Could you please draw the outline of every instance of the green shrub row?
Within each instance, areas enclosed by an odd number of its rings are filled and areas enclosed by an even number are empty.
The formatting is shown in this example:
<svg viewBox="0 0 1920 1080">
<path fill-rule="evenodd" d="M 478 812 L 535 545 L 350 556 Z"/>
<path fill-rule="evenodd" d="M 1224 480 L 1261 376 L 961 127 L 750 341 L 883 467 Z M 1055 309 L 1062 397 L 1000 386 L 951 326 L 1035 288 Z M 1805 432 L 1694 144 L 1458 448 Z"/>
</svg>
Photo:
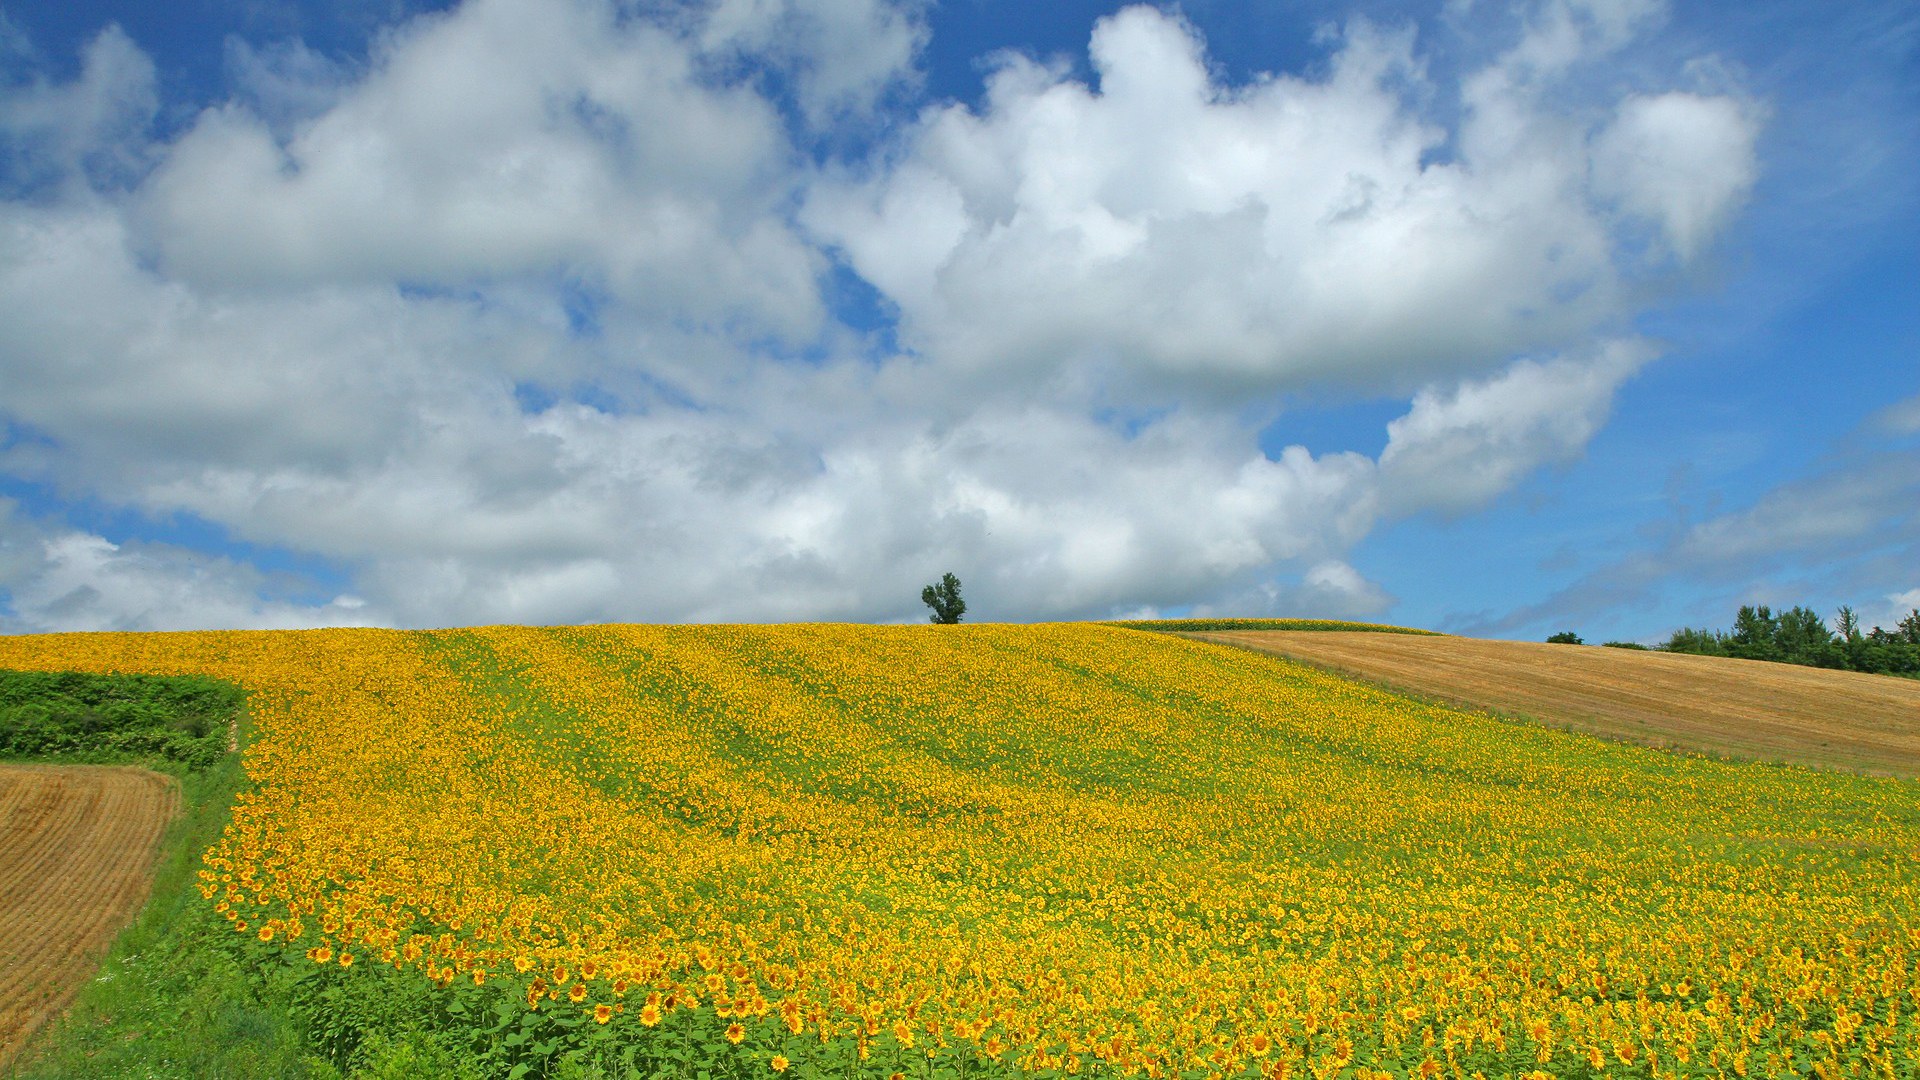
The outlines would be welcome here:
<svg viewBox="0 0 1920 1080">
<path fill-rule="evenodd" d="M 176 763 L 191 769 L 209 769 L 227 752 L 235 717 L 244 703 L 244 692 L 230 685 L 206 678 L 0 671 L 0 758 L 79 763 Z"/>
</svg>

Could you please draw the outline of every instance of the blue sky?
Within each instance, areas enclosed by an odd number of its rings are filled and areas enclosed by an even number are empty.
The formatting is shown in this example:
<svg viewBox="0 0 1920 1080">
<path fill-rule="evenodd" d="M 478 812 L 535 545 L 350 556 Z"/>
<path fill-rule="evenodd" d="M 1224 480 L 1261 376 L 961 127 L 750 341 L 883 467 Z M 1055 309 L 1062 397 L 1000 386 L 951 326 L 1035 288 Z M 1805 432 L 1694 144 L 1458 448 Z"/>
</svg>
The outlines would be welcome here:
<svg viewBox="0 0 1920 1080">
<path fill-rule="evenodd" d="M 1920 9 L 1903 2 L 1704 4 L 1634 0 L 1118 4 L 832 0 L 353 2 L 194 0 L 178 5 L 8 0 L 0 22 L 0 630 L 740 620 L 920 620 L 919 586 L 956 571 L 977 619 L 1028 620 L 1195 613 L 1365 618 L 1497 637 L 1659 641 L 1679 625 L 1725 625 L 1740 603 L 1853 608 L 1888 624 L 1920 601 Z"/>
</svg>

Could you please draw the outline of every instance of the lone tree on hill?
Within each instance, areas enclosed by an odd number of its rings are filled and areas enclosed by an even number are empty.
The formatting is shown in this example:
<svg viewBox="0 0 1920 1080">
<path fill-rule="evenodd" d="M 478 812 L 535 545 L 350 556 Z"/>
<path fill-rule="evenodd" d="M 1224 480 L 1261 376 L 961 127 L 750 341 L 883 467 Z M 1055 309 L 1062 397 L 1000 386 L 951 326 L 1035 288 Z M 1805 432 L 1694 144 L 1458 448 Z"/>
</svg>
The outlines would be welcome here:
<svg viewBox="0 0 1920 1080">
<path fill-rule="evenodd" d="M 933 610 L 929 620 L 936 624 L 958 624 L 966 610 L 966 604 L 961 595 L 961 583 L 953 573 L 949 572 L 944 574 L 939 584 L 926 586 L 922 593 L 922 601 Z"/>
<path fill-rule="evenodd" d="M 1550 636 L 1545 640 L 1549 643 L 1572 644 L 1584 644 L 1583 640 L 1578 634 L 1571 631 L 1563 631 Z"/>
</svg>

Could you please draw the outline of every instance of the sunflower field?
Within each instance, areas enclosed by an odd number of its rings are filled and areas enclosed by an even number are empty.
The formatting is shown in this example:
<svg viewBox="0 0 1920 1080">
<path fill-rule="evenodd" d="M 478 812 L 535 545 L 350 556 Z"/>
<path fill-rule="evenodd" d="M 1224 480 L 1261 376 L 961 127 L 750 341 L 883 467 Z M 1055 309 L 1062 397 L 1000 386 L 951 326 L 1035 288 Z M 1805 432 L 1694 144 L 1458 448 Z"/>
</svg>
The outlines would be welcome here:
<svg viewBox="0 0 1920 1080">
<path fill-rule="evenodd" d="M 200 873 L 201 893 L 265 969 L 342 996 L 361 980 L 412 987 L 432 1004 L 438 1034 L 480 1075 L 730 1078 L 1201 1077 L 1920 1076 L 1920 784 L 1642 750 L 1414 700 L 1266 656 L 1124 627 L 1062 626 L 639 626 L 66 635 L 0 638 L 0 668 L 212 675 L 249 690 L 248 786 Z M 320 1041 L 347 1059 L 364 1034 L 316 1015 Z"/>
</svg>

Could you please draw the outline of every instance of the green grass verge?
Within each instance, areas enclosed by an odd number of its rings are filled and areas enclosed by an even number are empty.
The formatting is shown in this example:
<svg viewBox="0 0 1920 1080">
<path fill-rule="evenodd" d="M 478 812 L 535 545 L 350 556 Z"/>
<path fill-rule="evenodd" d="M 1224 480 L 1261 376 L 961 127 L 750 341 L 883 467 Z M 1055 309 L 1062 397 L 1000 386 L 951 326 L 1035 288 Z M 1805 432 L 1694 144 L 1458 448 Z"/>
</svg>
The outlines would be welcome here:
<svg viewBox="0 0 1920 1080">
<path fill-rule="evenodd" d="M 1207 619 L 1172 619 L 1109 621 L 1099 624 L 1123 628 L 1164 632 L 1243 631 L 1268 630 L 1340 632 L 1374 632 L 1434 636 L 1441 636 L 1430 630 L 1387 625 L 1330 620 L 1275 618 L 1211 618 Z"/>
</svg>

